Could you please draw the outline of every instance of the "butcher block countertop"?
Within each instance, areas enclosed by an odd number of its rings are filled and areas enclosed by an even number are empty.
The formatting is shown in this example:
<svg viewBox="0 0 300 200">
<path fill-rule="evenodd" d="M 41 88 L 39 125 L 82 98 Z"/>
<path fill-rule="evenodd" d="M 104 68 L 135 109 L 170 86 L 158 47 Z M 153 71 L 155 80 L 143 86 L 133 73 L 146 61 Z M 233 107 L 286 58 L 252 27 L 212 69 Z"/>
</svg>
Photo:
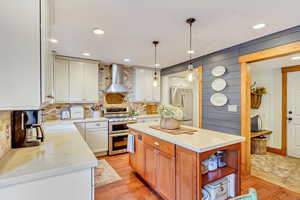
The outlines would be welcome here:
<svg viewBox="0 0 300 200">
<path fill-rule="evenodd" d="M 199 153 L 234 144 L 239 143 L 245 141 L 245 138 L 243 137 L 230 134 L 214 131 L 187 126 L 183 126 L 183 127 L 197 130 L 192 134 L 183 134 L 175 135 L 164 132 L 151 128 L 149 127 L 155 125 L 159 124 L 147 123 L 139 123 L 135 124 L 131 124 L 127 126 L 134 130 L 139 131 L 152 136 L 160 139 L 177 145 L 185 148 Z"/>
</svg>

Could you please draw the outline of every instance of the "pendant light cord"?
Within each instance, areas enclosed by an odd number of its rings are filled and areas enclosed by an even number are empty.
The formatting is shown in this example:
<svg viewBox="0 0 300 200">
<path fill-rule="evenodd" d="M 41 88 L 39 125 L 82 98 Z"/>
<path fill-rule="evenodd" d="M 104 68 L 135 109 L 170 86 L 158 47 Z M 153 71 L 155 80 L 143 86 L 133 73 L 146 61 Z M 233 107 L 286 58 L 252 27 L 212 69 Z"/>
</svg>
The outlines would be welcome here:
<svg viewBox="0 0 300 200">
<path fill-rule="evenodd" d="M 156 72 L 157 62 L 157 49 L 156 45 L 157 45 L 155 42 L 154 46 L 155 44 L 155 73 L 154 74 L 156 78 L 157 70 Z"/>
<path fill-rule="evenodd" d="M 192 23 L 190 23 L 190 42 L 189 57 L 189 64 L 191 65 L 192 54 L 191 50 L 192 52 Z"/>
<path fill-rule="evenodd" d="M 157 79 L 157 44 L 159 44 L 159 42 L 157 41 L 153 41 L 154 46 L 155 50 L 154 48 L 155 58 L 155 66 L 154 79 Z"/>
<path fill-rule="evenodd" d="M 192 69 L 191 70 L 192 66 L 191 68 L 192 64 L 192 52 L 193 54 L 192 45 L 192 25 L 196 20 L 194 18 L 190 18 L 186 20 L 186 24 L 187 22 L 189 25 L 189 29 L 190 27 L 189 32 L 190 30 L 189 37 L 189 51 L 188 49 L 189 57 L 189 61 L 188 70 L 191 71 Z"/>
</svg>

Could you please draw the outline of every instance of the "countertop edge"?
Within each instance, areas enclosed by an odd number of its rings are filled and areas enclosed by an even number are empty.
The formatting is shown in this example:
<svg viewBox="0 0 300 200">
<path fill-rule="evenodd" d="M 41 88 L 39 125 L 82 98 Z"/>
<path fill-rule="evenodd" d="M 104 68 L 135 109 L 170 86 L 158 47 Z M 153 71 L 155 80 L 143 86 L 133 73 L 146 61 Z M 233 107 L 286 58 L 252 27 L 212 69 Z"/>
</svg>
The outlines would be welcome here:
<svg viewBox="0 0 300 200">
<path fill-rule="evenodd" d="M 223 143 L 209 147 L 199 149 L 192 146 L 191 146 L 184 144 L 178 142 L 171 139 L 167 138 L 154 134 L 147 130 L 143 130 L 133 127 L 130 125 L 128 125 L 129 128 L 138 131 L 143 132 L 147 134 L 157 138 L 174 144 L 190 150 L 195 152 L 200 153 L 212 150 L 218 148 L 234 144 L 239 143 L 244 141 L 246 140 L 242 138 L 240 139 L 236 139 L 230 142 Z M 222 133 L 225 134 L 227 133 Z"/>
<path fill-rule="evenodd" d="M 98 161 L 96 158 L 94 161 L 86 162 L 79 165 L 71 165 L 67 167 L 50 169 L 51 170 L 41 171 L 36 173 L 26 174 L 14 177 L 8 178 L 6 178 L 2 180 L 0 178 L 0 189 L 20 184 L 22 184 L 48 178 L 65 174 L 74 173 L 72 172 L 80 171 L 85 169 L 94 168 L 98 165 Z"/>
</svg>

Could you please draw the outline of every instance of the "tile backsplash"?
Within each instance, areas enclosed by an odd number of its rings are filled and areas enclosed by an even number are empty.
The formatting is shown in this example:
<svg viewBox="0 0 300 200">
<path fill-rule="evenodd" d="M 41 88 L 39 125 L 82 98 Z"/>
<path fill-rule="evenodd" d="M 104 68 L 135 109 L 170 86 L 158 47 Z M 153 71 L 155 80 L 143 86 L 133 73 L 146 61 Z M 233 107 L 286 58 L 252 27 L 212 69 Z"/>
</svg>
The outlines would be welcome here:
<svg viewBox="0 0 300 200">
<path fill-rule="evenodd" d="M 0 111 L 0 160 L 11 148 L 11 112 L 7 111 Z"/>
</svg>

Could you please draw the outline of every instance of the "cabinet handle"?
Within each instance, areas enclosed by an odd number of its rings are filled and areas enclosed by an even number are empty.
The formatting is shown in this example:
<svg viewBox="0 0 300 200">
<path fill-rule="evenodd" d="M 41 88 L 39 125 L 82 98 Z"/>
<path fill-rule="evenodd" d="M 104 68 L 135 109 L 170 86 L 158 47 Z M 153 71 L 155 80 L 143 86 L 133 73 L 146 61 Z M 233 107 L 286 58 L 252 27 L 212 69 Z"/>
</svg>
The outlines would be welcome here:
<svg viewBox="0 0 300 200">
<path fill-rule="evenodd" d="M 159 146 L 160 145 L 159 142 L 154 142 L 154 143 L 155 146 Z"/>
<path fill-rule="evenodd" d="M 54 99 L 54 97 L 50 95 L 47 95 L 49 96 L 45 96 L 50 99 Z"/>
</svg>

